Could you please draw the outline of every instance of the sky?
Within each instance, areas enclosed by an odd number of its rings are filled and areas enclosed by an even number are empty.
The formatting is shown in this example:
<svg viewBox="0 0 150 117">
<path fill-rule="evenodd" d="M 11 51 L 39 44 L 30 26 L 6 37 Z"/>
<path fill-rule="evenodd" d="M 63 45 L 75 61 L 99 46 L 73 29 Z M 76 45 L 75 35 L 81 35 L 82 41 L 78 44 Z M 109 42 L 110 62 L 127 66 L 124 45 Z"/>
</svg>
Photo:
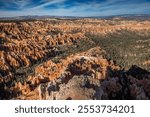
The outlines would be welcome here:
<svg viewBox="0 0 150 117">
<path fill-rule="evenodd" d="M 0 17 L 11 17 L 18 16 L 35 15 L 44 16 L 42 15 L 59 16 L 80 16 L 84 17 L 93 16 L 109 16 L 113 15 L 132 14 L 150 14 L 150 0 L 0 0 Z"/>
</svg>

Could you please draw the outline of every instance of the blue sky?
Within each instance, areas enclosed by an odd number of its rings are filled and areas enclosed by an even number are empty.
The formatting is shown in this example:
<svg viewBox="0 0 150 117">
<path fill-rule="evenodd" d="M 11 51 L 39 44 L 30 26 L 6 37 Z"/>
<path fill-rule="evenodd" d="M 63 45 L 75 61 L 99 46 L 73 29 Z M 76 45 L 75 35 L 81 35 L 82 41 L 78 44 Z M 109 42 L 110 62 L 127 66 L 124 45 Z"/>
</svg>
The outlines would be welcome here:
<svg viewBox="0 0 150 117">
<path fill-rule="evenodd" d="M 46 15 L 65 16 L 108 16 L 112 15 L 131 14 L 150 14 L 150 0 L 0 0 L 0 17 L 9 17 L 16 16 L 35 15 Z"/>
</svg>

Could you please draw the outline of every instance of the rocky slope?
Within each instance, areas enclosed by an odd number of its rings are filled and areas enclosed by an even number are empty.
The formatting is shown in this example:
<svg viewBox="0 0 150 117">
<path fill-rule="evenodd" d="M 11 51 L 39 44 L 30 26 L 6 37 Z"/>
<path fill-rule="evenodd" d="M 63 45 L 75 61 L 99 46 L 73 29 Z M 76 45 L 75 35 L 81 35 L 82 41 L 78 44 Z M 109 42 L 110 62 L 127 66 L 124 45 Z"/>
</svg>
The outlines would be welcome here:
<svg viewBox="0 0 150 117">
<path fill-rule="evenodd" d="M 0 99 L 149 99 L 150 97 L 150 73 L 147 71 L 135 65 L 129 64 L 132 68 L 125 70 L 114 61 L 106 57 L 110 49 L 106 47 L 112 47 L 114 50 L 114 46 L 106 45 L 104 43 L 104 49 L 101 49 L 99 43 L 103 43 L 110 38 L 107 38 L 112 35 L 116 36 L 115 39 L 121 39 L 122 35 L 125 35 L 129 41 L 133 41 L 137 43 L 134 48 L 138 48 L 134 51 L 138 52 L 139 49 L 144 48 L 145 55 L 138 54 L 140 59 L 142 55 L 147 59 L 141 60 L 142 64 L 148 68 L 149 64 L 149 49 L 150 45 L 149 41 L 150 23 L 149 21 L 121 20 L 116 19 L 112 20 L 87 19 L 69 20 L 56 20 L 52 20 L 36 21 L 28 22 L 0 23 Z M 88 34 L 93 35 L 98 35 L 100 41 L 91 38 Z M 126 48 L 130 47 L 131 44 L 127 44 Z M 126 31 L 132 32 L 132 34 L 124 32 Z M 133 34 L 136 34 L 136 38 L 132 36 Z M 120 48 L 117 53 L 121 52 Z M 105 42 L 109 44 L 112 42 Z M 116 44 L 115 47 L 120 46 Z M 115 42 L 116 40 L 111 43 Z"/>
</svg>

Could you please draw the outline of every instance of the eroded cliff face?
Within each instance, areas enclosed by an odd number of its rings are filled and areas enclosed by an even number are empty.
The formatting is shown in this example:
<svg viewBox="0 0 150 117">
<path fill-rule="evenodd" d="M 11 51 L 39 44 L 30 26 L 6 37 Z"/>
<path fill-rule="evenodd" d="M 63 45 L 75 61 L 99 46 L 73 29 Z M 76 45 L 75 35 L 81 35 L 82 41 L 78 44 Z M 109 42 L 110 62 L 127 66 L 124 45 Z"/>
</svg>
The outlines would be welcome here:
<svg viewBox="0 0 150 117">
<path fill-rule="evenodd" d="M 142 71 L 142 69 L 137 69 L 139 68 L 133 65 L 133 70 L 125 71 L 118 65 L 112 60 L 106 59 L 107 52 L 99 47 L 94 47 L 98 45 L 88 38 L 87 34 L 102 35 L 100 36 L 106 37 L 110 34 L 117 33 L 119 36 L 119 31 L 125 30 L 129 31 L 136 32 L 136 34 L 147 36 L 150 31 L 150 21 L 131 21 L 121 20 L 117 21 L 90 19 L 80 19 L 75 21 L 69 20 L 51 20 L 27 22 L 11 23 L 0 23 L 0 98 L 3 99 L 150 99 L 150 89 L 149 91 L 150 84 L 149 82 L 150 74 L 148 71 L 143 72 L 140 74 L 135 75 L 138 70 Z M 143 62 L 144 65 L 149 65 L 149 60 Z M 146 44 L 150 41 L 145 40 Z"/>
<path fill-rule="evenodd" d="M 72 55 L 66 58 L 67 59 L 62 59 L 57 63 L 55 63 L 50 60 L 39 66 L 35 68 L 35 75 L 33 76 L 28 76 L 28 80 L 26 81 L 30 84 L 27 84 L 30 88 L 32 90 L 27 93 L 26 92 L 22 92 L 22 89 L 20 90 L 22 94 L 21 99 L 23 98 L 30 99 L 35 96 L 38 99 L 89 99 L 94 99 L 97 91 L 95 91 L 95 89 L 99 90 L 98 87 L 100 87 L 100 80 L 104 80 L 109 75 L 107 74 L 109 69 L 120 69 L 119 66 L 116 66 L 111 63 L 105 59 L 101 56 L 97 57 L 90 55 L 89 55 L 92 50 L 97 51 L 97 53 L 101 53 L 102 49 L 98 48 L 93 48 L 93 49 L 86 52 L 75 54 L 77 55 Z M 32 92 L 32 96 L 30 95 L 31 91 Z"/>
<path fill-rule="evenodd" d="M 57 100 L 68 100 L 73 99 L 71 100 L 82 99 L 80 100 L 89 99 L 144 99 L 149 99 L 149 72 L 144 71 L 139 75 L 144 75 L 139 78 L 132 76 L 136 74 L 141 69 L 135 66 L 127 72 L 123 71 L 120 67 L 113 62 L 102 58 L 102 56 L 96 57 L 92 55 L 89 55 L 92 50 L 100 54 L 102 50 L 99 48 L 95 48 L 83 53 L 79 53 L 75 55 L 70 56 L 65 59 L 60 60 L 57 64 L 50 60 L 42 65 L 37 67 L 34 72 L 36 72 L 34 76 L 29 76 L 27 82 L 26 87 L 22 86 L 18 87 L 22 95 L 16 99 L 39 99 L 46 100 L 44 99 Z"/>
</svg>

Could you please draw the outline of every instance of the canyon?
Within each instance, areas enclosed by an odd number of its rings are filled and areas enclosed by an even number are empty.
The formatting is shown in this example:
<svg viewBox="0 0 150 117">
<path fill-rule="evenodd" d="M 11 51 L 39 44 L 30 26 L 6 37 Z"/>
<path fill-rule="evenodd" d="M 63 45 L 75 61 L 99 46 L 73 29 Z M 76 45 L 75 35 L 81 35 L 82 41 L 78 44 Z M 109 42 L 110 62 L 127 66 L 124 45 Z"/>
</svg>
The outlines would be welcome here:
<svg viewBox="0 0 150 117">
<path fill-rule="evenodd" d="M 120 18 L 106 19 L 87 18 L 71 19 L 55 19 L 51 18 L 49 19 L 31 21 L 26 21 L 0 22 L 0 99 L 27 100 L 102 100 L 123 99 L 121 100 L 131 99 L 135 100 L 150 99 L 150 25 L 150 20 L 129 20 Z"/>
</svg>

